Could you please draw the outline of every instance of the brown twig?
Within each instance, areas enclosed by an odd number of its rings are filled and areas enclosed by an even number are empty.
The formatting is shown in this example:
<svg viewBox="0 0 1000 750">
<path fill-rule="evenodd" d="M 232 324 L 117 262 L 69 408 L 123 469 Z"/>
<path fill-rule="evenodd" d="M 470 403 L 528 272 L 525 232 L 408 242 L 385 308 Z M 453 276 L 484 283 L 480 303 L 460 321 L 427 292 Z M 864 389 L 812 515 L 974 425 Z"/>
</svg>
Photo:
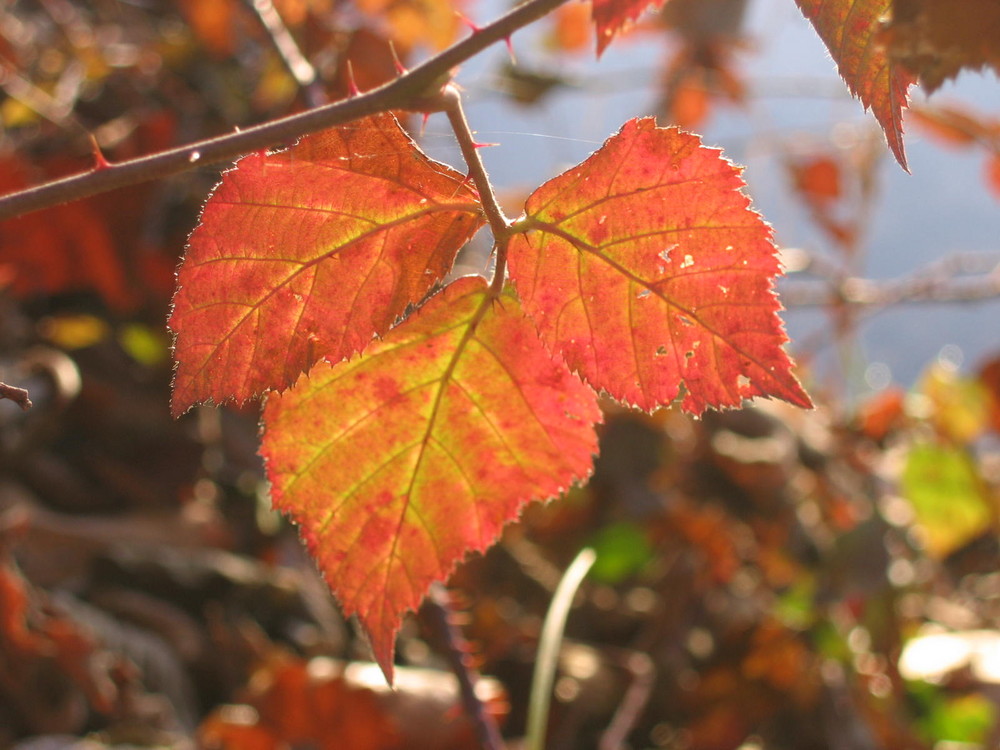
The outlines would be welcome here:
<svg viewBox="0 0 1000 750">
<path fill-rule="evenodd" d="M 496 295 L 502 291 L 506 267 L 506 252 L 510 237 L 510 222 L 499 203 L 478 150 L 486 144 L 476 143 L 463 110 L 460 93 L 455 86 L 449 85 L 442 91 L 443 106 L 465 161 L 469 169 L 469 176 L 476 188 L 494 238 L 496 254 L 496 262 L 491 290 Z"/>
<path fill-rule="evenodd" d="M 430 614 L 437 629 L 441 635 L 446 651 L 445 655 L 452 670 L 458 679 L 462 701 L 467 714 L 474 724 L 482 747 L 486 750 L 504 750 L 504 744 L 494 719 L 488 712 L 475 691 L 475 684 L 479 674 L 469 665 L 469 651 L 466 641 L 454 623 L 449 593 L 442 584 L 436 583 L 431 587 L 427 600 L 427 610 Z"/>
<path fill-rule="evenodd" d="M 781 286 L 781 301 L 785 307 L 813 307 L 848 306 L 868 308 L 881 308 L 906 303 L 920 302 L 959 303 L 976 302 L 1000 297 L 1000 259 L 992 255 L 960 254 L 943 259 L 898 279 L 876 280 L 841 274 L 829 264 L 811 262 L 806 270 L 820 276 L 820 281 L 802 281 L 790 280 Z"/>
<path fill-rule="evenodd" d="M 0 399 L 4 399 L 12 401 L 20 406 L 24 410 L 29 409 L 32 405 L 29 394 L 27 390 L 0 382 Z"/>
<path fill-rule="evenodd" d="M 379 112 L 395 109 L 423 109 L 425 100 L 448 82 L 454 68 L 496 42 L 504 40 L 518 30 L 542 17 L 569 0 L 527 0 L 511 11 L 392 81 L 364 94 L 225 135 L 60 179 L 0 197 L 0 220 L 122 187 L 165 177 L 208 164 L 232 160 L 244 154 L 295 140 L 303 135 L 348 122 Z"/>
</svg>

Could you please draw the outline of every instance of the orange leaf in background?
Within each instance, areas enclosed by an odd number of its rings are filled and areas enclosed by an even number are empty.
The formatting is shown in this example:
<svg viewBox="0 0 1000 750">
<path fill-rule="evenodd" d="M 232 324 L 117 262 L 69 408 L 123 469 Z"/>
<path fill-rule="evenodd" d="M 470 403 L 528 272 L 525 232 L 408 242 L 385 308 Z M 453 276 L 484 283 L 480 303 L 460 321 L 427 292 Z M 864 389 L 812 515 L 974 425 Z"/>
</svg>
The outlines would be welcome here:
<svg viewBox="0 0 1000 750">
<path fill-rule="evenodd" d="M 178 274 L 178 287 L 169 326 L 175 333 L 176 372 L 173 405 L 175 415 L 202 401 L 244 401 L 270 389 L 284 389 L 323 356 L 335 362 L 363 349 L 375 335 L 384 333 L 411 303 L 418 301 L 451 267 L 459 249 L 483 223 L 477 196 L 460 173 L 427 157 L 402 130 L 392 115 L 382 114 L 302 139 L 295 147 L 276 153 L 257 153 L 243 158 L 226 174 L 207 203 Z"/>
<path fill-rule="evenodd" d="M 375 88 L 399 76 L 396 68 L 392 42 L 380 33 L 363 27 L 353 31 L 338 61 L 335 92 L 343 98 L 350 96 L 352 79 L 360 91 L 364 92 Z M 397 54 L 406 60 L 405 52 L 396 47 Z"/>
<path fill-rule="evenodd" d="M 989 158 L 986 164 L 986 180 L 988 185 L 993 192 L 996 198 L 1000 200 L 1000 153 L 994 153 Z"/>
<path fill-rule="evenodd" d="M 884 35 L 889 56 L 919 77 L 920 82 L 930 93 L 965 69 L 974 70 L 990 67 L 1000 74 L 1000 4 L 995 0 L 892 0 L 892 16 Z"/>
<path fill-rule="evenodd" d="M 928 133 L 944 144 L 965 146 L 975 143 L 982 133 L 983 125 L 976 117 L 955 107 L 938 106 L 940 107 L 918 107 L 911 110 L 911 118 Z"/>
<path fill-rule="evenodd" d="M 851 93 L 859 99 L 866 109 L 870 109 L 883 129 L 890 149 L 901 166 L 906 170 L 906 160 L 902 134 L 902 109 L 907 106 L 907 90 L 915 79 L 908 71 L 888 57 L 879 38 L 881 20 L 890 10 L 891 0 L 795 0 L 802 12 L 812 24 L 827 47 Z"/>
<path fill-rule="evenodd" d="M 857 418 L 860 430 L 868 437 L 875 441 L 881 441 L 887 437 L 891 431 L 900 427 L 905 423 L 906 416 L 904 406 L 905 392 L 897 387 L 890 387 L 871 396 L 858 407 Z"/>
<path fill-rule="evenodd" d="M 58 206 L 0 222 L 0 267 L 9 266 L 12 270 L 11 290 L 18 296 L 49 295 L 81 290 L 96 290 L 111 308 L 118 311 L 128 310 L 135 302 L 135 295 L 129 288 L 108 222 L 95 205 L 100 205 L 99 197 Z M 0 158 L 0 195 L 30 185 L 25 164 L 16 156 Z"/>
<path fill-rule="evenodd" d="M 979 382 L 983 385 L 989 404 L 989 413 L 987 420 L 989 428 L 1000 434 L 1000 356 L 995 356 L 981 366 L 978 373 Z"/>
<path fill-rule="evenodd" d="M 369 635 L 377 661 L 391 681 L 395 637 L 404 611 L 417 607 L 433 580 L 443 580 L 466 553 L 486 549 L 529 500 L 550 498 L 589 474 L 597 444 L 593 425 L 601 419 L 595 395 L 547 352 L 511 293 L 492 301 L 482 278 L 467 277 L 454 282 L 358 358 L 335 365 L 320 363 L 286 393 L 267 398 L 262 446 L 275 507 L 293 518 L 346 614 L 356 615 Z"/>
<path fill-rule="evenodd" d="M 180 10 L 196 35 L 214 57 L 221 58 L 231 57 L 235 51 L 235 15 L 239 9 L 238 0 L 179 0 Z"/>
<path fill-rule="evenodd" d="M 826 205 L 838 199 L 842 194 L 840 167 L 839 163 L 831 157 L 822 155 L 793 162 L 788 164 L 796 189 L 802 193 L 807 202 L 817 205 Z"/>
<path fill-rule="evenodd" d="M 590 22 L 592 11 L 591 2 L 571 2 L 560 6 L 553 13 L 554 28 L 551 38 L 553 46 L 560 51 L 574 53 L 582 51 L 588 47 L 590 39 Z"/>
<path fill-rule="evenodd" d="M 669 101 L 665 102 L 665 112 L 673 124 L 685 130 L 694 130 L 701 126 L 706 119 L 710 108 L 710 96 L 702 82 L 698 80 L 698 76 L 687 75 L 673 87 Z"/>
<path fill-rule="evenodd" d="M 659 9 L 668 0 L 593 0 L 592 9 L 592 17 L 596 27 L 597 45 L 597 55 L 600 56 L 617 34 L 634 21 L 648 8 Z"/>
<path fill-rule="evenodd" d="M 434 51 L 441 51 L 453 42 L 462 26 L 461 18 L 456 12 L 463 4 L 452 0 L 357 0 L 356 4 L 364 13 L 383 21 L 400 54 L 408 54 L 414 47 L 425 46 Z"/>
<path fill-rule="evenodd" d="M 839 217 L 837 209 L 844 207 L 841 200 L 844 196 L 842 163 L 829 155 L 822 154 L 803 158 L 791 158 L 785 165 L 797 196 L 802 199 L 816 225 L 842 248 L 849 252 L 853 249 L 857 233 L 855 222 Z"/>
<path fill-rule="evenodd" d="M 682 408 L 697 415 L 709 407 L 734 407 L 755 396 L 777 397 L 802 407 L 811 403 L 792 373 L 772 282 L 780 270 L 769 228 L 749 205 L 738 170 L 716 150 L 704 147 L 696 136 L 671 128 L 658 128 L 652 118 L 631 120 L 588 160 L 541 186 L 526 202 L 525 234 L 515 235 L 510 244 L 509 269 L 523 305 L 540 330 L 543 340 L 592 386 L 621 401 L 649 410 L 668 404 L 686 387 Z"/>
</svg>

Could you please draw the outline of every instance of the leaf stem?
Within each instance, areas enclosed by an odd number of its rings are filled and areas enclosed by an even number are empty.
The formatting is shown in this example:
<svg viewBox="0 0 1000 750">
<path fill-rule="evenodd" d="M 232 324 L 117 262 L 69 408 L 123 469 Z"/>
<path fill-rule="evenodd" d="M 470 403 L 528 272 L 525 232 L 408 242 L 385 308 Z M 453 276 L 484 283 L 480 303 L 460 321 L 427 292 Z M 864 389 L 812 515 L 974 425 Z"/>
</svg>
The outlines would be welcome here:
<svg viewBox="0 0 1000 750">
<path fill-rule="evenodd" d="M 361 95 L 267 122 L 239 131 L 138 158 L 120 162 L 99 170 L 93 170 L 45 183 L 0 197 L 0 221 L 44 208 L 119 188 L 176 174 L 207 164 L 230 161 L 244 154 L 295 140 L 306 134 L 358 119 L 379 112 L 395 109 L 424 109 L 429 95 L 451 77 L 454 68 L 496 42 L 504 40 L 519 29 L 539 19 L 569 0 L 526 0 L 511 11 L 392 81 Z"/>
<path fill-rule="evenodd" d="M 477 144 L 462 107 L 461 95 L 457 87 L 449 83 L 442 92 L 443 108 L 447 116 L 469 170 L 469 176 L 476 188 L 494 238 L 496 257 L 496 264 L 490 290 L 492 296 L 496 297 L 502 292 L 505 274 L 507 249 L 509 242 L 511 223 L 500 205 L 479 153 L 482 144 Z"/>
</svg>

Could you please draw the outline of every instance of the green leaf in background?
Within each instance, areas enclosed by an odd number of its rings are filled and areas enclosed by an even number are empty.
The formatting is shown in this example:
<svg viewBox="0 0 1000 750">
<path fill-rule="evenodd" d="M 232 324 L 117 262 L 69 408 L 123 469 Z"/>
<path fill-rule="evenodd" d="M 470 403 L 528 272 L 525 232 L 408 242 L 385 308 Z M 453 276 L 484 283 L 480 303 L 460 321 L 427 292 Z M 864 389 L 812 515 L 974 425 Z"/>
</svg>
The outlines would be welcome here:
<svg viewBox="0 0 1000 750">
<path fill-rule="evenodd" d="M 981 493 L 981 483 L 967 452 L 962 448 L 924 441 L 911 447 L 901 478 L 901 487 L 905 498 L 909 501 L 924 532 L 927 551 L 933 556 L 944 557 L 988 529 L 991 522 L 990 510 Z"/>
<path fill-rule="evenodd" d="M 925 682 L 907 683 L 910 694 L 921 707 L 924 714 L 917 723 L 918 732 L 930 742 L 943 742 L 968 743 L 975 746 L 984 742 L 997 717 L 996 706 L 987 697 L 976 693 L 954 697 L 946 694 L 938 687 Z"/>
<path fill-rule="evenodd" d="M 644 532 L 632 522 L 620 522 L 602 528 L 589 545 L 597 552 L 597 559 L 591 570 L 590 574 L 593 579 L 608 584 L 615 584 L 636 573 L 652 558 L 652 547 Z"/>
</svg>

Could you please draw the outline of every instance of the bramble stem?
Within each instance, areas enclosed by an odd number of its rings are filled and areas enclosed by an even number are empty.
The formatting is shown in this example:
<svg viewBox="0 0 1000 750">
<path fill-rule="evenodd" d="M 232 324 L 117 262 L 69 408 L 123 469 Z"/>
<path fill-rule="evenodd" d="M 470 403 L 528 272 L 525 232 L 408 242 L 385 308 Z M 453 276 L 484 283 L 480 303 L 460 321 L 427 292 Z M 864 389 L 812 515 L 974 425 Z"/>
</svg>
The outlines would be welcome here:
<svg viewBox="0 0 1000 750">
<path fill-rule="evenodd" d="M 452 608 L 449 594 L 442 584 L 436 583 L 431 586 L 427 599 L 428 610 L 433 617 L 434 623 L 441 634 L 448 662 L 459 683 L 461 698 L 467 714 L 475 725 L 479 740 L 484 750 L 504 750 L 504 745 L 498 727 L 475 691 L 475 684 L 479 674 L 468 665 L 469 658 L 465 640 L 452 620 Z"/>
<path fill-rule="evenodd" d="M 476 143 L 463 110 L 460 91 L 454 86 L 449 84 L 442 92 L 443 108 L 447 116 L 469 170 L 469 175 L 477 190 L 491 230 L 493 234 L 496 252 L 496 262 L 491 291 L 495 296 L 502 291 L 505 271 L 510 222 L 499 203 L 478 150 L 483 145 Z"/>
<path fill-rule="evenodd" d="M 421 110 L 427 96 L 431 96 L 450 79 L 454 68 L 496 42 L 507 38 L 516 31 L 542 17 L 569 0 L 527 0 L 511 11 L 392 81 L 361 95 L 217 137 L 53 181 L 0 197 L 0 220 L 130 185 L 162 178 L 208 164 L 233 160 L 242 155 L 278 144 L 291 142 L 304 135 L 380 112 L 396 109 Z"/>
</svg>

